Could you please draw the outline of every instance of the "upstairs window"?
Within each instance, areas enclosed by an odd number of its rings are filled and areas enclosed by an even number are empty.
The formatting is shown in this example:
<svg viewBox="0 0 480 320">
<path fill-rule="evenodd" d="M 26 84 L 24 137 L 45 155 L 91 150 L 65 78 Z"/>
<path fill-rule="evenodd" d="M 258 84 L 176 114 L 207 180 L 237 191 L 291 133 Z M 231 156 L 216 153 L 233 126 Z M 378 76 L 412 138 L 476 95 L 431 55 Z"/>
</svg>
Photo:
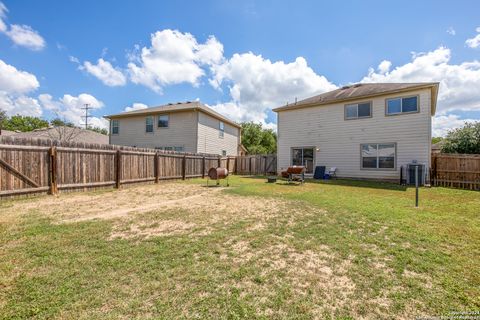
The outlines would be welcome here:
<svg viewBox="0 0 480 320">
<path fill-rule="evenodd" d="M 418 106 L 418 96 L 410 96 L 412 97 L 395 98 L 386 100 L 386 115 L 393 115 L 405 113 L 413 113 L 419 111 Z"/>
<path fill-rule="evenodd" d="M 366 103 L 361 103 L 345 105 L 345 119 L 349 120 L 351 119 L 368 118 L 372 116 L 372 113 L 371 102 L 364 102 Z"/>
<path fill-rule="evenodd" d="M 153 125 L 154 121 L 153 120 L 153 116 L 147 116 L 146 119 L 146 133 L 153 133 L 153 128 L 154 130 Z"/>
<path fill-rule="evenodd" d="M 361 165 L 362 169 L 395 169 L 396 147 L 395 143 L 387 143 L 385 144 L 361 144 Z"/>
<path fill-rule="evenodd" d="M 159 128 L 168 128 L 169 124 L 169 115 L 159 115 L 158 118 L 158 124 L 157 124 Z"/>
<path fill-rule="evenodd" d="M 119 120 L 112 120 L 112 134 L 119 134 Z"/>
<path fill-rule="evenodd" d="M 227 155 L 227 151 L 226 150 L 222 150 L 222 156 L 226 156 Z"/>
<path fill-rule="evenodd" d="M 220 121 L 219 124 L 219 137 L 224 137 L 225 126 L 224 123 Z"/>
</svg>

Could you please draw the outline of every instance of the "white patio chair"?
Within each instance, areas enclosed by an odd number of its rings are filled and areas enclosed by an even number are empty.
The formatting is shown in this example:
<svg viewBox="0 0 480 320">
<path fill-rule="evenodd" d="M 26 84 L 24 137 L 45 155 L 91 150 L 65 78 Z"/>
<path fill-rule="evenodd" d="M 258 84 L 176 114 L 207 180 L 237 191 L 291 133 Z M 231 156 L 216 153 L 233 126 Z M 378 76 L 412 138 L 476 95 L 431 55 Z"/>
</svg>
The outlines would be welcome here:
<svg viewBox="0 0 480 320">
<path fill-rule="evenodd" d="M 327 172 L 328 175 L 329 173 L 330 177 L 334 178 L 338 177 L 336 176 L 337 168 L 335 167 L 331 167 Z"/>
</svg>

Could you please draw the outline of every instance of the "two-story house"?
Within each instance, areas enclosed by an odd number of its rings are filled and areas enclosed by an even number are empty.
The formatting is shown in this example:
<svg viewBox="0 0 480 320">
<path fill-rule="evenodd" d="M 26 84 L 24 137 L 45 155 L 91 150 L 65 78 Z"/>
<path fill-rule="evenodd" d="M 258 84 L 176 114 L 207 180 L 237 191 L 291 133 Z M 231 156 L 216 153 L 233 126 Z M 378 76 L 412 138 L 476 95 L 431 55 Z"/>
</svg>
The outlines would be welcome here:
<svg viewBox="0 0 480 320">
<path fill-rule="evenodd" d="M 431 161 L 431 119 L 435 113 L 439 83 L 373 83 L 371 84 L 355 84 L 274 109 L 277 113 L 278 137 L 278 172 L 291 165 L 304 165 L 311 174 L 316 166 L 336 167 L 338 177 L 393 180 L 399 178 L 401 167 L 411 163 L 424 164 L 427 172 Z"/>
<path fill-rule="evenodd" d="M 171 104 L 106 116 L 110 121 L 110 144 L 130 146 L 196 153 L 203 153 L 225 155 L 237 155 L 241 142 L 241 126 L 233 121 L 225 117 L 197 101 Z"/>
</svg>

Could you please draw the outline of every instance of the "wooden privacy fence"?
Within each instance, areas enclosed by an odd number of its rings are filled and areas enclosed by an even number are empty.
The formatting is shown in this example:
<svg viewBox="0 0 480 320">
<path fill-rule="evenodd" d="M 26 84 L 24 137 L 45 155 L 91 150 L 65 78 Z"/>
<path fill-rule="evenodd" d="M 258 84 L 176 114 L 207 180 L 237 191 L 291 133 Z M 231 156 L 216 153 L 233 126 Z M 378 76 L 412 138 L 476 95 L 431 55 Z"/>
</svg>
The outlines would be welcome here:
<svg viewBox="0 0 480 320">
<path fill-rule="evenodd" d="M 236 174 L 245 175 L 243 174 L 255 175 L 259 175 L 276 174 L 277 168 L 277 157 L 274 153 L 270 155 L 256 155 L 240 156 L 236 157 Z"/>
<path fill-rule="evenodd" d="M 431 179 L 432 185 L 437 186 L 451 187 L 474 190 L 480 190 L 480 155 L 458 154 L 434 153 L 432 156 L 432 160 Z"/>
<path fill-rule="evenodd" d="M 95 188 L 113 186 L 119 188 L 122 184 L 146 182 L 159 182 L 160 180 L 205 177 L 210 167 L 223 167 L 234 173 L 243 174 L 264 174 L 275 171 L 276 161 L 272 156 L 237 156 L 220 157 L 216 155 L 184 153 L 118 146 L 62 142 L 50 140 L 24 139 L 17 139 L 10 137 L 0 137 L 0 196 L 9 196 L 33 193 L 47 192 L 54 194 L 62 190 Z"/>
</svg>

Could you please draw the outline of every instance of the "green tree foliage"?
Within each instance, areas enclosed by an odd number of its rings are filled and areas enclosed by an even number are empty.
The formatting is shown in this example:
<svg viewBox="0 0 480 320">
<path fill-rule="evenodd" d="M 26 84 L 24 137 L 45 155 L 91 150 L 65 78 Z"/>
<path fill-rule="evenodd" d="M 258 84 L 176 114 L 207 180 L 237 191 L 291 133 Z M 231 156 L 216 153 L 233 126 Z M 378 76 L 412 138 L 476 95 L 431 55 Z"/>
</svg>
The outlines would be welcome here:
<svg viewBox="0 0 480 320">
<path fill-rule="evenodd" d="M 88 127 L 88 130 L 99 133 L 104 135 L 108 135 L 108 130 L 103 128 L 95 127 Z"/>
<path fill-rule="evenodd" d="M 480 154 L 480 122 L 475 122 L 473 123 L 467 123 L 461 128 L 456 129 L 449 131 L 445 139 L 442 148 L 442 152 L 449 153 Z"/>
<path fill-rule="evenodd" d="M 242 128 L 242 144 L 247 150 L 248 154 L 269 154 L 276 153 L 276 143 L 277 137 L 275 132 L 271 129 L 266 129 L 261 126 L 263 125 L 259 123 L 249 122 L 245 122 L 241 124 Z"/>
<path fill-rule="evenodd" d="M 7 117 L 3 122 L 3 129 L 8 130 L 25 132 L 47 127 L 49 126 L 49 122 L 45 120 L 38 117 L 16 115 L 11 117 Z"/>
<path fill-rule="evenodd" d="M 67 120 L 62 120 L 62 119 L 57 117 L 50 121 L 50 123 L 51 125 L 56 127 L 63 126 L 71 127 L 75 127 L 75 125 L 71 122 L 65 121 Z"/>
<path fill-rule="evenodd" d="M 3 127 L 3 124 L 4 122 L 7 118 L 6 111 L 5 111 L 1 109 L 0 110 L 0 131 Z"/>
<path fill-rule="evenodd" d="M 434 144 L 435 144 L 442 141 L 444 139 L 441 137 L 432 137 L 432 139 L 431 143 Z"/>
</svg>

